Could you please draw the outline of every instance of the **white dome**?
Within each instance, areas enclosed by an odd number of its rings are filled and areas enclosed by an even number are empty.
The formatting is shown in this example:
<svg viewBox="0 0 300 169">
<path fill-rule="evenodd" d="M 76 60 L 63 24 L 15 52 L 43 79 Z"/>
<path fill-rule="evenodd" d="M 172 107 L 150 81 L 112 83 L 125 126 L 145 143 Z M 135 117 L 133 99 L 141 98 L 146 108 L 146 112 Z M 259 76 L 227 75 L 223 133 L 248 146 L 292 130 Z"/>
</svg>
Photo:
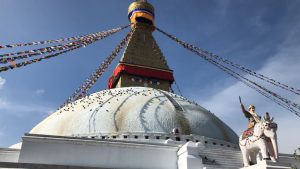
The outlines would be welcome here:
<svg viewBox="0 0 300 169">
<path fill-rule="evenodd" d="M 143 87 L 131 87 L 129 88 L 117 88 L 98 92 L 90 95 L 64 107 L 52 114 L 41 122 L 29 132 L 33 134 L 41 134 L 67 136 L 84 134 L 101 133 L 136 132 L 149 133 L 153 132 L 162 133 L 170 133 L 175 128 L 179 128 L 184 136 L 190 134 L 209 137 L 226 141 L 236 143 L 238 139 L 237 135 L 224 123 L 218 118 L 207 110 L 200 106 L 180 96 L 164 91 L 156 89 Z"/>
</svg>

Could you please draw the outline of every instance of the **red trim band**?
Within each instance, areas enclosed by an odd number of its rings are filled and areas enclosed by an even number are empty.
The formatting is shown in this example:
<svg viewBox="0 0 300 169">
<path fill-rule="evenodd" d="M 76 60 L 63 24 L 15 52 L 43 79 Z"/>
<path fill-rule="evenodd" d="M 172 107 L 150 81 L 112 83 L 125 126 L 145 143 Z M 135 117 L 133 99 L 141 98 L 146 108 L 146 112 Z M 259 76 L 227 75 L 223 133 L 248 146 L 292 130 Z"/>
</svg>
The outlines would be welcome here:
<svg viewBox="0 0 300 169">
<path fill-rule="evenodd" d="M 117 77 L 121 74 L 120 73 L 126 72 L 125 73 L 133 75 L 142 76 L 150 78 L 162 79 L 163 80 L 169 81 L 172 83 L 174 80 L 173 74 L 174 73 L 161 70 L 154 69 L 142 67 L 135 66 L 131 65 L 119 64 L 115 69 L 112 76 L 109 80 L 108 89 L 113 88 L 113 85 L 115 77 Z"/>
</svg>

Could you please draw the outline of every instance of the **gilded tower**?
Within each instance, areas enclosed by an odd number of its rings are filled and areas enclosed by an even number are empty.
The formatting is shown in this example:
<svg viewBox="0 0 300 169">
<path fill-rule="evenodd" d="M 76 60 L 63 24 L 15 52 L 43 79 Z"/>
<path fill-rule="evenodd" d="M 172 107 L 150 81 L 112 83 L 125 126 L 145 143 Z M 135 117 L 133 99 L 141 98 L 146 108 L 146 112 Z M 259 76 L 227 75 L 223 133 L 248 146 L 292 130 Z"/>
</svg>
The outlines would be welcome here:
<svg viewBox="0 0 300 169">
<path fill-rule="evenodd" d="M 173 75 L 173 71 L 169 69 L 167 63 L 152 34 L 154 30 L 154 9 L 151 4 L 144 0 L 139 0 L 134 2 L 129 6 L 128 13 L 128 18 L 131 24 L 131 28 L 133 31 L 132 37 L 131 37 L 120 61 L 116 67 L 109 81 L 108 87 L 109 89 L 114 88 L 135 86 L 139 86 L 150 87 L 164 90 L 169 91 L 172 84 L 174 80 Z"/>
</svg>

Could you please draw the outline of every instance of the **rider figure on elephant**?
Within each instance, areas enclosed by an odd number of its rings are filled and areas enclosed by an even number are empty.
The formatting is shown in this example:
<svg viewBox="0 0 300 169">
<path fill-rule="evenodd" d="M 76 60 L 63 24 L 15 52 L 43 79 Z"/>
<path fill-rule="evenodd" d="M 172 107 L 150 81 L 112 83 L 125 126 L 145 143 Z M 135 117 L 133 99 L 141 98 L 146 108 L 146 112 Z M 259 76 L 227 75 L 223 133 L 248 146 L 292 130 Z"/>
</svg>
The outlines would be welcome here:
<svg viewBox="0 0 300 169">
<path fill-rule="evenodd" d="M 263 160 L 267 160 L 271 159 L 274 162 L 276 162 L 278 158 L 278 152 L 277 135 L 276 133 L 277 129 L 277 125 L 270 116 L 268 111 L 263 119 L 259 118 L 261 117 L 255 112 L 255 107 L 252 105 L 250 105 L 248 111 L 245 108 L 241 101 L 240 96 L 239 98 L 242 110 L 246 118 L 248 118 L 248 125 L 247 130 L 243 132 L 239 139 L 239 145 L 242 153 L 244 165 L 245 167 L 253 164 L 257 164 L 257 159 Z M 260 156 L 257 155 L 260 154 Z"/>
<path fill-rule="evenodd" d="M 257 114 L 255 111 L 255 107 L 254 105 L 250 105 L 248 111 L 245 109 L 243 104 L 241 104 L 241 108 L 246 118 L 248 118 L 248 129 L 251 128 L 253 128 L 256 123 L 260 121 L 261 117 L 258 115 Z"/>
<path fill-rule="evenodd" d="M 248 119 L 248 123 L 247 130 L 246 129 L 243 133 L 243 138 L 247 138 L 249 136 L 253 135 L 253 132 L 255 124 L 261 121 L 261 117 L 255 112 L 255 107 L 254 105 L 250 105 L 248 111 L 247 111 L 241 101 L 240 99 L 240 102 L 242 111 L 247 119 Z"/>
</svg>

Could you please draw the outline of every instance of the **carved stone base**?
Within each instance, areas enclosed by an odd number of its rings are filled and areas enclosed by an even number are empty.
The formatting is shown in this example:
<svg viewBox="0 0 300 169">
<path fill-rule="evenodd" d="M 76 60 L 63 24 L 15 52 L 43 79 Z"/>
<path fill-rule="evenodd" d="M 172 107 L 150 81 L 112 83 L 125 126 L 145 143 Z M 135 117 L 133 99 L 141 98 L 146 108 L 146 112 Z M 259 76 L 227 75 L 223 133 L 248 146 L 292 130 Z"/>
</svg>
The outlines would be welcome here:
<svg viewBox="0 0 300 169">
<path fill-rule="evenodd" d="M 254 165 L 248 166 L 250 167 L 244 167 L 240 169 L 290 169 L 291 167 L 291 165 L 287 163 L 285 163 L 273 162 L 268 160 L 264 160 L 262 161 L 258 161 L 258 163 Z"/>
</svg>

